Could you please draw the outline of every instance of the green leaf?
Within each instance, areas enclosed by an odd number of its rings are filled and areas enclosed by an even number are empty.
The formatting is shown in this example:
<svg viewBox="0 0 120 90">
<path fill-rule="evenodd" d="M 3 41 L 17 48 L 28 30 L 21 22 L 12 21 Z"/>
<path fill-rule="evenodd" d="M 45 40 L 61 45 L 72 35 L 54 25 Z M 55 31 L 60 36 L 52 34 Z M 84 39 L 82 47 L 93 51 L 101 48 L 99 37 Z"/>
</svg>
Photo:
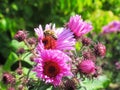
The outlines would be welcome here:
<svg viewBox="0 0 120 90">
<path fill-rule="evenodd" d="M 0 83 L 0 90 L 6 90 L 6 85 L 1 82 Z"/>
<path fill-rule="evenodd" d="M 12 40 L 11 45 L 10 43 L 11 47 L 14 47 L 12 48 L 17 49 L 23 47 L 25 49 L 27 49 L 27 47 L 24 42 L 19 42 L 16 40 Z"/>
<path fill-rule="evenodd" d="M 48 87 L 49 89 L 50 85 L 44 85 L 37 90 L 49 90 Z"/>
<path fill-rule="evenodd" d="M 29 64 L 32 65 L 35 63 L 33 62 L 32 61 L 31 63 L 30 58 L 32 55 L 30 52 L 26 52 L 28 53 L 23 54 L 22 59 Z"/>
<path fill-rule="evenodd" d="M 1 28 L 0 32 L 5 31 L 6 31 L 6 28 L 7 24 L 6 26 L 7 23 L 5 18 L 1 18 L 3 19 L 0 19 L 0 30 Z"/>
<path fill-rule="evenodd" d="M 86 87 L 86 90 L 97 90 L 107 87 L 109 85 L 110 81 L 107 77 L 108 76 L 103 75 L 105 76 L 100 76 L 97 78 L 93 80 L 88 80 L 87 78 L 84 82 L 83 80 L 83 83 L 80 84 L 83 85 L 81 86 Z"/>
<path fill-rule="evenodd" d="M 14 3 L 10 6 L 16 11 L 18 11 L 18 7 L 17 4 Z"/>
<path fill-rule="evenodd" d="M 9 55 L 7 60 L 4 66 L 3 65 L 3 69 L 7 71 L 12 70 L 10 69 L 12 65 L 16 60 L 17 62 L 18 56 L 13 52 L 11 52 L 10 55 Z"/>
<path fill-rule="evenodd" d="M 32 65 L 27 62 L 23 60 L 21 60 L 22 67 L 28 68 L 32 68 Z M 19 61 L 18 60 L 12 64 L 11 69 L 13 71 L 14 71 L 18 68 L 19 64 Z"/>
<path fill-rule="evenodd" d="M 31 70 L 29 74 L 29 78 L 35 78 L 33 79 L 37 78 L 36 75 L 36 73 Z M 24 67 L 23 69 L 23 73 L 27 75 L 30 69 Z"/>
</svg>

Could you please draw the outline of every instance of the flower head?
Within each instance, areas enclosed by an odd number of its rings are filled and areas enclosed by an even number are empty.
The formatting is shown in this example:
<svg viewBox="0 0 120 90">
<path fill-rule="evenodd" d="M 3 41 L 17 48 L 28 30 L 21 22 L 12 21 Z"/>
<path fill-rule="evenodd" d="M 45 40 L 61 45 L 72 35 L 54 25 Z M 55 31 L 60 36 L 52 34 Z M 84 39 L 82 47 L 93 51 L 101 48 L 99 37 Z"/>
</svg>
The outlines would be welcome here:
<svg viewBox="0 0 120 90">
<path fill-rule="evenodd" d="M 120 31 L 120 22 L 118 21 L 114 21 L 112 22 L 111 22 L 107 25 L 102 28 L 104 34 L 105 33 L 109 33 L 116 32 Z"/>
<path fill-rule="evenodd" d="M 53 27 L 51 24 L 47 24 L 45 27 L 45 28 L 44 32 L 41 25 L 39 25 L 39 28 L 35 28 L 35 31 L 38 37 L 38 44 L 37 49 L 41 51 L 42 50 L 46 49 L 50 49 L 65 50 L 70 50 L 75 48 L 73 46 L 75 45 L 75 41 L 73 33 L 68 29 L 64 28 L 60 28 L 56 29 L 54 24 Z"/>
<path fill-rule="evenodd" d="M 78 68 L 79 67 L 80 72 L 87 74 L 94 74 L 95 72 L 95 65 L 93 61 L 91 60 L 82 60 L 79 64 Z"/>
<path fill-rule="evenodd" d="M 83 35 L 88 33 L 88 32 L 92 30 L 93 26 L 92 28 L 92 25 L 86 22 L 81 19 L 81 16 L 77 15 L 70 17 L 70 19 L 67 25 L 67 26 L 73 33 L 74 31 L 74 35 L 77 37 L 79 37 Z"/>
<path fill-rule="evenodd" d="M 37 74 L 37 78 L 38 77 L 42 79 L 47 83 L 50 83 L 54 85 L 55 86 L 59 85 L 61 81 L 62 77 L 70 75 L 72 75 L 71 71 L 70 70 L 70 65 L 66 62 L 69 62 L 71 60 L 67 55 L 62 52 L 58 50 L 43 50 L 40 55 L 41 58 L 35 58 L 35 63 L 36 61 L 37 65 L 34 69 L 34 70 Z"/>
</svg>

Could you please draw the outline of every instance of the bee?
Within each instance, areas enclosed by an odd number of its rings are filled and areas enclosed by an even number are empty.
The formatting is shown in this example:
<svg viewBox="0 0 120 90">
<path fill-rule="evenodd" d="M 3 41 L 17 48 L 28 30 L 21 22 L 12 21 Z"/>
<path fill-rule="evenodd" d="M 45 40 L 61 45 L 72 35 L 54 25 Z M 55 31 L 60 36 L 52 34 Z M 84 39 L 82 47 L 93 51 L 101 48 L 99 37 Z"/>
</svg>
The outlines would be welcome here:
<svg viewBox="0 0 120 90">
<path fill-rule="evenodd" d="M 49 36 L 51 36 L 55 39 L 57 39 L 57 37 L 54 31 L 50 30 L 45 30 L 44 32 L 45 36 L 51 35 Z"/>
</svg>

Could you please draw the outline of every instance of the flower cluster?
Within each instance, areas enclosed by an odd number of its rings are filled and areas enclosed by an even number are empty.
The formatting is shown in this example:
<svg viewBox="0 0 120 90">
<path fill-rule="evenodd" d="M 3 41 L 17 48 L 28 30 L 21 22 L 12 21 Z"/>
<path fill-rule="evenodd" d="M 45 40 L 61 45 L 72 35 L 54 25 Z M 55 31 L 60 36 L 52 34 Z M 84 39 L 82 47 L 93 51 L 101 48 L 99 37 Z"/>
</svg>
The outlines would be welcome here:
<svg viewBox="0 0 120 90">
<path fill-rule="evenodd" d="M 72 16 L 66 26 L 61 28 L 57 28 L 56 29 L 55 24 L 48 24 L 46 25 L 44 31 L 41 25 L 40 24 L 38 28 L 35 28 L 35 31 L 38 37 L 38 43 L 36 49 L 36 51 L 38 54 L 36 58 L 33 60 L 38 64 L 34 67 L 34 71 L 36 72 L 38 78 L 41 78 L 46 83 L 50 83 L 54 85 L 54 86 L 58 86 L 63 82 L 62 79 L 67 76 L 75 77 L 77 72 L 78 73 L 87 75 L 89 75 L 87 76 L 96 74 L 96 66 L 94 60 L 96 58 L 92 58 L 91 55 L 86 59 L 87 58 L 80 59 L 79 55 L 77 56 L 75 56 L 74 52 L 76 52 L 75 47 L 76 41 L 77 43 L 80 39 L 84 47 L 89 47 L 90 43 L 92 46 L 92 40 L 89 38 L 83 36 L 92 30 L 92 25 L 86 22 L 81 19 L 81 16 L 77 15 L 73 16 Z M 93 56 L 93 57 L 102 56 L 100 57 L 105 56 L 106 50 L 105 46 L 101 43 L 97 43 L 99 44 L 95 44 L 94 47 L 93 52 L 91 49 L 91 52 L 88 52 L 88 54 L 94 53 Z M 82 55 L 85 56 L 85 55 L 86 54 Z M 77 59 L 78 57 L 78 61 Z"/>
<path fill-rule="evenodd" d="M 28 37 L 28 32 L 23 31 L 21 30 L 16 33 L 15 38 L 17 41 L 21 42 L 23 41 L 27 47 L 27 51 L 24 47 L 17 49 L 17 53 L 19 57 L 19 65 L 17 69 L 16 68 L 16 73 L 19 75 L 24 75 L 22 69 L 22 62 L 21 64 L 22 59 L 22 55 L 24 55 L 24 53 L 29 52 L 32 54 L 29 58 L 30 58 L 30 62 L 33 63 L 32 66 L 31 72 L 34 72 L 39 80 L 34 80 L 34 78 L 32 79 L 35 84 L 35 85 L 31 86 L 29 76 L 30 70 L 27 75 L 23 80 L 27 80 L 26 82 L 22 82 L 22 86 L 26 85 L 27 84 L 29 88 L 34 88 L 38 87 L 38 83 L 40 82 L 43 84 L 40 84 L 42 88 L 42 85 L 51 85 L 56 88 L 60 88 L 66 90 L 70 90 L 71 87 L 74 90 L 78 87 L 80 79 L 81 78 L 83 78 L 88 77 L 88 78 L 100 75 L 98 67 L 100 67 L 96 65 L 97 61 L 97 57 L 104 57 L 106 52 L 106 47 L 101 43 L 95 43 L 89 38 L 85 36 L 85 35 L 93 29 L 92 25 L 83 20 L 80 15 L 76 15 L 71 17 L 70 18 L 70 19 L 64 27 L 60 27 L 60 28 L 55 27 L 55 24 L 46 24 L 44 29 L 41 24 L 36 28 L 34 28 L 35 34 L 37 35 L 37 39 L 34 37 Z"/>
</svg>

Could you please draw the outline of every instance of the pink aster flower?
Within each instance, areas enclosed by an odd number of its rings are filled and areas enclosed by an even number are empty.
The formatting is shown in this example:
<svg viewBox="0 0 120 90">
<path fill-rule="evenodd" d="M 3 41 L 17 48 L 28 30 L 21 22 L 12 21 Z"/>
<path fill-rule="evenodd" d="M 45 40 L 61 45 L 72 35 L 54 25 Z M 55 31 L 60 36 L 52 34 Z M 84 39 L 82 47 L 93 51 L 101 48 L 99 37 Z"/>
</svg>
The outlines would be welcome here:
<svg viewBox="0 0 120 90">
<path fill-rule="evenodd" d="M 80 64 L 79 63 L 79 68 L 80 72 L 87 74 L 94 74 L 95 72 L 95 65 L 93 61 L 91 60 L 82 60 Z"/>
<path fill-rule="evenodd" d="M 37 58 L 35 58 L 35 62 L 38 64 L 34 67 L 34 71 L 36 72 L 38 78 L 40 78 L 47 83 L 50 83 L 54 85 L 55 86 L 59 85 L 61 81 L 62 77 L 67 76 L 71 76 L 72 74 L 70 70 L 71 70 L 69 62 L 72 60 L 65 54 L 61 51 L 57 50 L 42 50 L 40 56 Z"/>
<path fill-rule="evenodd" d="M 81 16 L 77 15 L 70 17 L 70 19 L 67 25 L 67 26 L 73 33 L 74 31 L 74 35 L 77 37 L 79 37 L 83 35 L 88 33 L 89 32 L 93 29 L 92 25 L 82 20 Z"/>
<path fill-rule="evenodd" d="M 112 22 L 111 22 L 107 25 L 102 28 L 103 32 L 101 33 L 109 33 L 116 32 L 120 31 L 120 22 L 118 21 L 114 21 Z"/>
<path fill-rule="evenodd" d="M 73 32 L 72 32 L 68 29 L 64 28 L 60 28 L 56 29 L 55 27 L 55 23 L 53 26 L 51 24 L 47 24 L 45 27 L 45 28 L 44 32 L 41 25 L 40 24 L 38 28 L 35 28 L 35 31 L 38 37 L 38 44 L 37 49 L 41 51 L 41 50 L 46 49 L 50 49 L 65 50 L 72 50 L 74 49 L 75 41 L 74 37 Z"/>
</svg>

